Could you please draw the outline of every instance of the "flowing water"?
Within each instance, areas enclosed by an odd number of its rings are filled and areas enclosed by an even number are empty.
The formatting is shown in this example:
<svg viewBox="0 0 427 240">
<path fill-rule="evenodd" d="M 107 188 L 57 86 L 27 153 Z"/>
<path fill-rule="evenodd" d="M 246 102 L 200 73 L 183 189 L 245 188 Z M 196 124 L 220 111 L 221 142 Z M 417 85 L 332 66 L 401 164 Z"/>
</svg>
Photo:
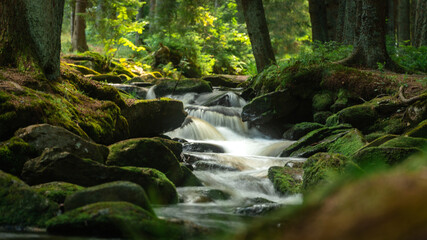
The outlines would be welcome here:
<svg viewBox="0 0 427 240">
<path fill-rule="evenodd" d="M 187 164 L 191 164 L 194 169 L 193 173 L 204 183 L 203 187 L 177 187 L 180 198 L 180 204 L 155 208 L 159 217 L 189 220 L 206 227 L 219 228 L 231 231 L 244 226 L 246 222 L 255 216 L 284 205 L 301 204 L 301 195 L 283 196 L 277 194 L 271 182 L 267 177 L 268 169 L 273 166 L 284 166 L 287 162 L 304 161 L 304 159 L 278 157 L 283 149 L 290 145 L 291 141 L 270 139 L 263 135 L 255 129 L 251 129 L 247 123 L 242 122 L 240 116 L 242 107 L 247 103 L 233 91 L 216 91 L 202 94 L 191 93 L 169 97 L 183 101 L 189 115 L 180 128 L 166 134 L 173 138 L 186 139 L 184 145 L 214 146 L 215 152 L 211 147 L 207 147 L 205 152 L 193 152 L 194 148 L 184 146 L 184 160 Z M 154 99 L 152 88 L 149 96 Z"/>
</svg>

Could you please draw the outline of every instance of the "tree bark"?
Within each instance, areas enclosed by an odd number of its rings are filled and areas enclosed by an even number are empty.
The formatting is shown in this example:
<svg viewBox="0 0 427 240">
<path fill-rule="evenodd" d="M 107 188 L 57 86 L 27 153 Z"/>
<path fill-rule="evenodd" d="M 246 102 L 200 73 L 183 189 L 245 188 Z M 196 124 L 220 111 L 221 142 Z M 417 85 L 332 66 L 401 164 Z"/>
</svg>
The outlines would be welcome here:
<svg viewBox="0 0 427 240">
<path fill-rule="evenodd" d="M 261 0 L 240 0 L 247 28 L 248 33 L 251 43 L 252 48 L 256 63 L 257 69 L 259 73 L 265 68 L 270 65 L 275 63 L 275 58 L 270 38 L 267 22 L 265 16 L 264 8 Z"/>
<path fill-rule="evenodd" d="M 150 23 L 149 27 L 149 31 L 150 33 L 154 33 L 156 30 L 155 20 L 156 16 L 156 0 L 150 0 L 149 17 Z"/>
<path fill-rule="evenodd" d="M 54 80 L 60 76 L 60 57 L 61 43 L 60 38 L 65 0 L 46 1 L 36 0 L 0 0 L 0 66 L 16 67 L 22 70 L 32 70 L 44 74 L 48 80 Z"/>
<path fill-rule="evenodd" d="M 417 47 L 426 46 L 427 46 L 427 0 L 417 0 L 416 3 L 416 10 L 414 24 L 414 41 L 413 45 Z"/>
<path fill-rule="evenodd" d="M 396 38 L 396 6 L 395 1 L 397 0 L 387 0 L 387 28 L 386 35 L 390 37 L 394 42 Z"/>
<path fill-rule="evenodd" d="M 386 13 L 385 1 L 367 0 L 361 0 L 362 7 L 361 16 L 357 16 L 361 19 L 359 36 L 353 51 L 352 55 L 348 58 L 340 62 L 345 65 L 363 67 L 374 69 L 378 68 L 378 63 L 384 64 L 387 69 L 398 71 L 403 71 L 400 67 L 391 60 L 386 50 L 385 37 L 385 11 Z"/>
<path fill-rule="evenodd" d="M 327 24 L 327 18 L 325 0 L 309 0 L 309 9 L 310 17 L 312 28 L 312 40 L 315 41 L 325 42 L 329 41 L 328 35 Z"/>
<path fill-rule="evenodd" d="M 398 0 L 397 22 L 398 38 L 399 43 L 403 43 L 409 40 L 410 40 L 410 4 L 409 0 Z"/>
<path fill-rule="evenodd" d="M 88 51 L 88 47 L 86 39 L 86 35 L 85 31 L 86 27 L 86 22 L 84 18 L 84 14 L 86 13 L 87 4 L 87 0 L 76 0 L 76 4 L 75 9 L 76 14 L 74 24 L 73 40 L 72 43 L 73 51 L 83 52 Z"/>
<path fill-rule="evenodd" d="M 355 41 L 356 20 L 356 4 L 355 0 L 341 0 L 339 7 L 338 18 L 336 22 L 337 27 L 336 28 L 336 34 L 335 41 L 348 45 L 354 45 Z"/>
<path fill-rule="evenodd" d="M 70 3 L 71 10 L 72 12 L 71 11 L 70 22 L 70 26 L 71 44 L 73 41 L 74 26 L 75 18 L 75 2 L 76 4 L 75 0 L 72 0 Z M 72 49 L 71 50 L 72 52 Z"/>
<path fill-rule="evenodd" d="M 326 19 L 327 27 L 328 41 L 337 41 L 336 37 L 337 33 L 337 28 L 339 9 L 339 4 L 340 0 L 325 0 L 326 6 L 325 4 L 326 10 Z"/>
</svg>

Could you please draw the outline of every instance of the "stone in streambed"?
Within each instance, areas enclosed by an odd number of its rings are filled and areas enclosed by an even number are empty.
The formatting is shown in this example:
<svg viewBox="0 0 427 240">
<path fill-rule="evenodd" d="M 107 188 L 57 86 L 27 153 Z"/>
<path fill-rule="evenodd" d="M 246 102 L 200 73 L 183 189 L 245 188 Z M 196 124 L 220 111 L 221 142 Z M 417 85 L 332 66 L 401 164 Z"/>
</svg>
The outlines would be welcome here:
<svg viewBox="0 0 427 240">
<path fill-rule="evenodd" d="M 16 177 L 1 171 L 0 172 L 0 225 L 36 226 L 45 226 L 45 222 L 49 219 L 57 215 L 59 208 L 58 204 L 54 203 L 31 188 L 21 180 Z"/>
<path fill-rule="evenodd" d="M 127 120 L 129 125 L 130 135 L 132 138 L 157 136 L 164 133 L 180 127 L 187 115 L 183 107 L 183 103 L 179 101 L 165 98 L 162 99 L 144 100 L 137 101 L 131 105 L 122 110 L 122 114 Z"/>
<path fill-rule="evenodd" d="M 25 162 L 33 158 L 38 156 L 36 149 L 20 138 L 14 137 L 7 141 L 0 143 L 0 170 L 2 170 L 13 175 L 19 176 L 21 174 L 23 166 Z"/>
<path fill-rule="evenodd" d="M 84 189 L 85 188 L 75 184 L 74 184 L 63 182 L 48 182 L 50 183 L 38 184 L 40 185 L 31 186 L 32 189 L 49 199 L 59 204 L 65 203 L 64 202 L 67 196 L 71 195 L 76 192 Z"/>
<path fill-rule="evenodd" d="M 38 124 L 19 129 L 15 134 L 15 136 L 19 137 L 29 144 L 40 154 L 47 148 L 57 148 L 63 151 L 71 152 L 76 155 L 82 158 L 88 158 L 97 162 L 104 163 L 109 153 L 108 148 L 85 139 L 63 128 L 47 124 Z"/>
<path fill-rule="evenodd" d="M 175 95 L 188 93 L 191 92 L 199 93 L 212 92 L 212 88 L 209 82 L 203 80 L 197 79 L 183 79 L 179 80 L 165 79 L 160 79 L 155 82 L 155 86 L 154 91 L 157 97 L 162 97 L 168 95 L 175 94 Z"/>
<path fill-rule="evenodd" d="M 269 180 L 273 183 L 273 185 L 277 192 L 284 195 L 296 194 L 301 192 L 302 176 L 303 172 L 301 168 L 281 167 L 275 166 L 268 169 L 268 176 Z"/>
<path fill-rule="evenodd" d="M 183 151 L 190 152 L 200 152 L 219 153 L 223 153 L 226 151 L 221 146 L 213 144 L 207 143 L 189 142 L 184 144 L 183 145 Z"/>
<path fill-rule="evenodd" d="M 63 181 L 87 187 L 120 180 L 133 182 L 143 187 L 152 203 L 164 204 L 177 202 L 177 193 L 174 184 L 162 173 L 157 170 L 149 168 L 127 167 L 106 166 L 91 160 L 81 158 L 68 152 L 64 152 L 58 149 L 46 149 L 40 157 L 28 161 L 24 166 L 22 174 L 23 179 L 31 185 L 33 185 L 55 181 Z"/>
<path fill-rule="evenodd" d="M 292 140 L 297 140 L 299 139 L 310 132 L 320 128 L 324 127 L 322 124 L 310 122 L 304 122 L 296 124 L 289 129 L 283 134 L 283 138 L 285 139 Z"/>
<path fill-rule="evenodd" d="M 84 189 L 77 192 L 67 197 L 65 203 L 64 202 L 65 211 L 69 211 L 80 207 L 94 203 L 101 202 L 128 202 L 136 205 L 142 208 L 147 211 L 154 216 L 156 215 L 153 210 L 146 194 L 143 188 L 139 185 L 131 182 L 121 181 L 116 181 L 95 186 Z"/>
</svg>

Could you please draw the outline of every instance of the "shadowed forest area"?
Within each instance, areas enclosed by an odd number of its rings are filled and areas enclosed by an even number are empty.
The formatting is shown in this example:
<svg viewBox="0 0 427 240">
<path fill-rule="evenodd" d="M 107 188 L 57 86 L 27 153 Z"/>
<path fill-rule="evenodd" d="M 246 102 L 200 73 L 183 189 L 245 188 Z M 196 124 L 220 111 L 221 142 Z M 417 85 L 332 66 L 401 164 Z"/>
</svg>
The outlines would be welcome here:
<svg viewBox="0 0 427 240">
<path fill-rule="evenodd" d="M 427 100 L 427 0 L 110 0 L 0 0 L 0 239 L 74 240 L 105 239 L 373 239 L 379 240 L 424 239 L 427 235 Z"/>
</svg>

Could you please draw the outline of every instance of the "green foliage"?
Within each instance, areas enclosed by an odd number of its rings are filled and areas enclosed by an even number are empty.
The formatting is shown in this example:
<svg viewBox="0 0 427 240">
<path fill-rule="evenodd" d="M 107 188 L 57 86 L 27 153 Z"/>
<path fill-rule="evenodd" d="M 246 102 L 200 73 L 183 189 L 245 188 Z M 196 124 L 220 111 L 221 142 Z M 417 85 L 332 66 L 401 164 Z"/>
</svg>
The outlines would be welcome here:
<svg viewBox="0 0 427 240">
<path fill-rule="evenodd" d="M 416 72 L 416 71 L 427 72 L 427 46 L 422 46 L 418 48 L 408 45 L 403 44 L 399 45 L 395 45 L 394 42 L 389 39 L 387 41 L 387 49 L 392 59 L 401 66 L 409 71 Z"/>
</svg>

